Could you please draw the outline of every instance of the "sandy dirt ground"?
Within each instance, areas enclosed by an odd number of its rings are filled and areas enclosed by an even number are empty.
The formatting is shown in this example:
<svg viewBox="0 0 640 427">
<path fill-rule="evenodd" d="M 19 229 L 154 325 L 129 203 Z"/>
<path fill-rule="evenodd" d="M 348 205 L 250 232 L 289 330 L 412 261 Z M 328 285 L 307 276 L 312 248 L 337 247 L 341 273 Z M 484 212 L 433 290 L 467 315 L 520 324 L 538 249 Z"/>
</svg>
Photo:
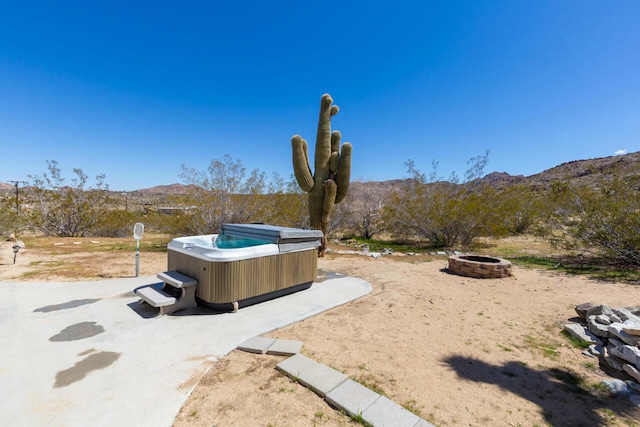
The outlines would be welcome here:
<svg viewBox="0 0 640 427">
<path fill-rule="evenodd" d="M 514 267 L 514 277 L 499 279 L 474 279 L 448 274 L 446 257 L 410 256 L 386 256 L 378 259 L 362 256 L 330 254 L 319 261 L 319 268 L 362 278 L 372 285 L 374 291 L 361 299 L 282 329 L 273 331 L 267 336 L 304 341 L 303 354 L 342 372 L 406 407 L 437 426 L 640 426 L 640 412 L 626 396 L 610 396 L 598 385 L 601 380 L 614 378 L 615 373 L 599 365 L 598 359 L 586 357 L 561 334 L 562 324 L 576 317 L 574 306 L 589 301 L 614 307 L 640 305 L 640 288 L 636 285 L 604 282 L 542 270 Z M 175 426 L 342 426 L 355 424 L 347 416 L 331 408 L 319 397 L 277 371 L 274 366 L 284 357 L 258 355 L 234 351 L 215 362 L 201 379 L 176 418 Z M 62 256 L 94 265 L 95 271 L 77 279 L 108 277 L 132 277 L 131 254 L 95 253 L 83 254 L 79 251 L 48 257 L 27 250 L 20 252 L 16 266 L 0 259 L 0 280 L 42 280 L 42 276 L 28 273 L 44 263 L 55 263 Z M 166 253 L 143 254 L 141 258 L 141 274 L 155 274 L 166 266 Z"/>
</svg>

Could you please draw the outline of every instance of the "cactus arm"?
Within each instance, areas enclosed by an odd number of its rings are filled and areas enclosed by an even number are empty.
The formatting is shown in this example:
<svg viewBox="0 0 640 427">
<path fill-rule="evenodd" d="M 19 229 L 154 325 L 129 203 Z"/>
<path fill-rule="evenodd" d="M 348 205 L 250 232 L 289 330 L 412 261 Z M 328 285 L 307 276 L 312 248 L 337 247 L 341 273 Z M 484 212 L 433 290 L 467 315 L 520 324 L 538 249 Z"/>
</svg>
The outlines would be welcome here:
<svg viewBox="0 0 640 427">
<path fill-rule="evenodd" d="M 337 192 L 336 195 L 335 203 L 340 203 L 345 197 L 349 188 L 351 166 L 352 150 L 352 145 L 346 141 L 342 147 L 339 166 L 336 175 Z"/>
<path fill-rule="evenodd" d="M 315 176 L 316 182 L 319 186 L 329 176 L 326 176 L 329 161 L 331 154 L 331 116 L 337 114 L 337 106 L 332 107 L 333 100 L 330 95 L 324 94 L 321 99 L 315 150 Z"/>
<path fill-rule="evenodd" d="M 339 131 L 333 131 L 331 134 L 331 157 L 329 167 L 329 178 L 334 179 L 340 160 L 340 143 L 341 135 Z"/>
<path fill-rule="evenodd" d="M 329 177 L 330 179 L 334 179 L 340 162 L 340 156 L 339 152 L 335 151 L 337 152 L 332 152 L 329 164 Z"/>
<path fill-rule="evenodd" d="M 310 174 L 313 175 L 310 166 L 308 152 L 308 146 L 307 141 L 302 138 L 301 137 L 303 144 L 302 143 L 303 147 L 304 157 L 306 159 L 306 163 L 307 169 L 308 169 Z"/>
<path fill-rule="evenodd" d="M 302 190 L 308 193 L 312 191 L 314 186 L 314 181 L 311 172 L 308 159 L 308 149 L 307 142 L 298 135 L 296 135 L 291 139 L 293 158 L 294 174 L 299 185 Z"/>
<path fill-rule="evenodd" d="M 341 133 L 337 130 L 332 132 L 331 137 L 331 151 L 332 153 L 337 152 L 341 151 L 340 150 Z"/>
<path fill-rule="evenodd" d="M 329 179 L 323 183 L 324 196 L 322 214 L 322 222 L 328 224 L 330 217 L 333 208 L 337 190 L 337 185 L 333 180 Z"/>
</svg>

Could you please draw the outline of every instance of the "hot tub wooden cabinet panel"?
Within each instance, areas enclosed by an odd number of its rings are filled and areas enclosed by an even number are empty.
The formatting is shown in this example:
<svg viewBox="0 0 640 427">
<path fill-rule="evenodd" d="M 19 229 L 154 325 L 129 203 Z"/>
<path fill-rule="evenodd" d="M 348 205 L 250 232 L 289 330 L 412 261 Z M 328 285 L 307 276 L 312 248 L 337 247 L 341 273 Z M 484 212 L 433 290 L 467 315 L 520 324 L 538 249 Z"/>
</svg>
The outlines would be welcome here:
<svg viewBox="0 0 640 427">
<path fill-rule="evenodd" d="M 323 233 L 318 230 L 307 230 L 262 224 L 223 224 L 221 234 L 181 237 L 173 239 L 168 246 L 168 271 L 176 271 L 198 280 L 196 295 L 197 301 L 214 309 L 224 310 L 235 309 L 308 288 L 317 277 L 317 250 Z"/>
<path fill-rule="evenodd" d="M 168 251 L 168 270 L 182 273 L 198 280 L 196 297 L 203 302 L 216 305 L 223 304 L 231 304 L 235 302 L 244 302 L 241 306 L 250 304 L 252 298 L 284 290 L 305 284 L 310 285 L 317 277 L 317 249 L 300 251 L 227 262 L 208 261 L 171 250 Z"/>
</svg>

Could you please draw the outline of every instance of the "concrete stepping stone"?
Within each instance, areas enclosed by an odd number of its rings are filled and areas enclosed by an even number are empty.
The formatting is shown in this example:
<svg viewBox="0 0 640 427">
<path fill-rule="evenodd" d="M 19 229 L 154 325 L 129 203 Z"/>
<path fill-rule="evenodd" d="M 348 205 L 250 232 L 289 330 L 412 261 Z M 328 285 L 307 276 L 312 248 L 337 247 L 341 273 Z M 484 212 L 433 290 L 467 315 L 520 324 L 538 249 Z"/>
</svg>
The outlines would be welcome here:
<svg viewBox="0 0 640 427">
<path fill-rule="evenodd" d="M 361 415 L 364 420 L 376 427 L 414 427 L 417 425 L 434 427 L 411 412 L 399 405 L 384 396 L 380 396 L 375 402 L 364 411 Z"/>
<path fill-rule="evenodd" d="M 348 379 L 347 375 L 314 361 L 299 353 L 291 357 L 282 361 L 276 365 L 276 368 L 284 372 L 291 377 L 298 380 L 302 384 L 315 392 L 322 397 L 341 383 Z"/>
<path fill-rule="evenodd" d="M 266 353 L 270 355 L 274 355 L 289 356 L 294 355 L 298 353 L 302 347 L 303 343 L 302 341 L 288 340 L 280 339 L 276 339 L 274 343 L 267 349 Z"/>
<path fill-rule="evenodd" d="M 345 410 L 348 414 L 356 416 L 361 414 L 379 398 L 379 394 L 360 384 L 353 380 L 348 379 L 327 393 L 325 400 L 332 406 L 340 410 Z"/>
<path fill-rule="evenodd" d="M 265 338 L 260 336 L 256 336 L 249 339 L 240 344 L 237 348 L 240 350 L 253 353 L 263 354 L 275 343 L 276 339 L 270 338 Z"/>
<path fill-rule="evenodd" d="M 390 400 L 349 378 L 342 373 L 317 362 L 299 353 L 277 364 L 276 368 L 282 371 L 305 386 L 311 389 L 326 400 L 331 406 L 344 411 L 354 416 L 361 416 L 363 420 L 376 427 L 435 427 L 430 423 Z"/>
</svg>

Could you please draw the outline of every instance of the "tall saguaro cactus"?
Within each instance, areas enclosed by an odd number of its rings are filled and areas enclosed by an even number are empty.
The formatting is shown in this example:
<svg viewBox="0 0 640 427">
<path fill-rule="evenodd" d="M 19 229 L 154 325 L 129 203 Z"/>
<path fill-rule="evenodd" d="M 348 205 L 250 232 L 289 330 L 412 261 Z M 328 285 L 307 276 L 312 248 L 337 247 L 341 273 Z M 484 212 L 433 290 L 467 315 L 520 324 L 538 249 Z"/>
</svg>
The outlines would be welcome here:
<svg viewBox="0 0 640 427">
<path fill-rule="evenodd" d="M 335 204 L 340 202 L 346 197 L 350 179 L 352 145 L 346 141 L 340 148 L 341 135 L 339 131 L 331 131 L 331 117 L 337 114 L 339 110 L 338 105 L 333 105 L 333 100 L 329 94 L 324 94 L 321 99 L 319 118 L 315 149 L 314 172 L 311 171 L 308 154 L 308 144 L 299 134 L 292 137 L 292 146 L 294 173 L 300 188 L 308 194 L 308 205 L 311 228 L 323 231 L 322 245 L 319 249 L 319 256 L 323 256 L 326 248 L 326 236 L 332 211 Z"/>
</svg>

